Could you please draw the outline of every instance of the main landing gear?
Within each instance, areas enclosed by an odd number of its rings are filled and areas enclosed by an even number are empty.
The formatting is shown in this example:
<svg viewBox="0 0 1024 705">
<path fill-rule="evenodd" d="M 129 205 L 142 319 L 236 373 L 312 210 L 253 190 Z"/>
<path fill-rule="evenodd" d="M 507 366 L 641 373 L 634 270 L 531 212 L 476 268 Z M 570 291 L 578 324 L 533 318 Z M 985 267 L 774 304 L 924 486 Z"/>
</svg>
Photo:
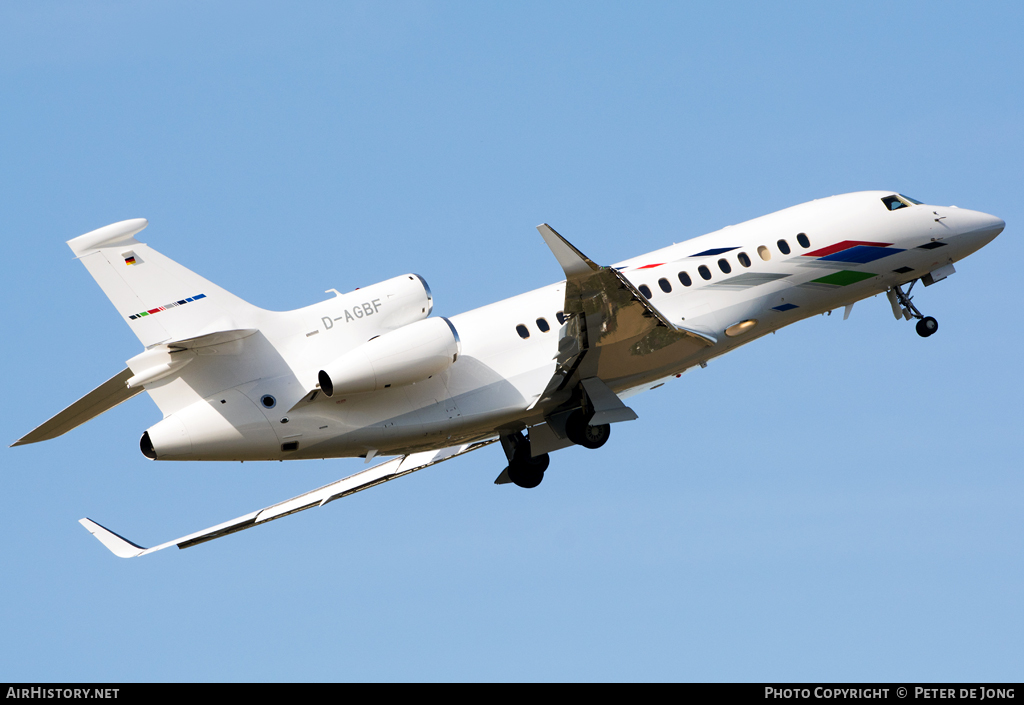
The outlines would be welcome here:
<svg viewBox="0 0 1024 705">
<path fill-rule="evenodd" d="M 548 453 L 535 457 L 530 457 L 529 443 L 522 444 L 509 462 L 507 471 L 509 477 L 515 485 L 524 488 L 535 488 L 542 482 L 545 471 L 549 465 L 550 459 Z"/>
<path fill-rule="evenodd" d="M 929 337 L 938 331 L 938 323 L 934 317 L 925 316 L 914 306 L 910 292 L 917 280 L 913 280 L 905 293 L 900 286 L 895 286 L 888 290 L 887 296 L 892 306 L 894 315 L 897 319 L 904 318 L 908 320 L 912 318 L 917 318 L 916 331 L 922 337 Z"/>
<path fill-rule="evenodd" d="M 506 453 L 509 463 L 496 482 L 500 484 L 511 482 L 522 488 L 535 488 L 542 482 L 545 470 L 549 467 L 550 458 L 547 453 L 532 458 L 530 440 L 520 432 L 500 437 L 501 444 Z"/>
<path fill-rule="evenodd" d="M 587 414 L 583 409 L 577 409 L 567 418 L 565 426 L 566 436 L 575 444 L 591 449 L 597 449 L 604 445 L 610 437 L 610 424 L 604 424 L 590 426 L 589 419 L 593 414 Z"/>
<path fill-rule="evenodd" d="M 544 474 L 550 463 L 549 453 L 533 456 L 529 438 L 520 431 L 501 436 L 500 441 L 508 459 L 508 465 L 496 480 L 497 484 L 513 483 L 521 488 L 535 488 L 543 481 Z M 591 449 L 599 448 L 605 444 L 610 436 L 610 424 L 589 425 L 588 421 L 592 418 L 593 413 L 588 413 L 582 409 L 576 409 L 565 419 L 565 435 L 572 443 Z"/>
</svg>

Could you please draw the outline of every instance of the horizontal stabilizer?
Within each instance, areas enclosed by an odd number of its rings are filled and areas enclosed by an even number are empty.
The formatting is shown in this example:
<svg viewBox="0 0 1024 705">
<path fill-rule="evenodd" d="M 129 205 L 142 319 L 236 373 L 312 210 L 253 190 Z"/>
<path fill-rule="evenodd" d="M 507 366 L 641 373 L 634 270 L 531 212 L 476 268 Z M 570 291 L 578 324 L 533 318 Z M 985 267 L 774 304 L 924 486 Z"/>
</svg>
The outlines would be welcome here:
<svg viewBox="0 0 1024 705">
<path fill-rule="evenodd" d="M 115 223 L 108 225 L 75 238 L 68 243 L 76 256 L 81 256 L 93 250 L 106 247 L 112 247 L 127 243 L 134 242 L 134 236 L 143 230 L 148 226 L 148 220 L 141 218 L 136 218 Z"/>
<path fill-rule="evenodd" d="M 439 450 L 427 451 L 398 457 L 309 492 L 217 525 L 150 548 L 143 548 L 114 533 L 88 518 L 81 519 L 80 523 L 118 557 L 127 558 L 148 554 L 172 546 L 185 548 L 278 519 L 310 508 L 322 506 L 330 502 L 422 469 L 488 445 L 495 440 L 487 440 Z"/>
<path fill-rule="evenodd" d="M 220 345 L 249 337 L 258 331 L 254 328 L 219 331 L 195 337 L 171 341 L 165 344 L 167 348 L 176 350 L 195 349 Z"/>
<path fill-rule="evenodd" d="M 62 435 L 143 391 L 141 387 L 129 389 L 126 385 L 127 380 L 133 376 L 131 369 L 125 369 L 11 445 L 16 446 L 48 440 Z"/>
</svg>

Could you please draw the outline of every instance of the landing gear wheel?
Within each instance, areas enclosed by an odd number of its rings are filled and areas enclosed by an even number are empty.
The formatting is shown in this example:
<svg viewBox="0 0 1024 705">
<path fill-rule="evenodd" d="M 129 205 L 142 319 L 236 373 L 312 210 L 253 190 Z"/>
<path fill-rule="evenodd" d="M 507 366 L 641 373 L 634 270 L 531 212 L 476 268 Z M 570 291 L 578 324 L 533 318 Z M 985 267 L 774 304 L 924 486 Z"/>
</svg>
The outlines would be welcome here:
<svg viewBox="0 0 1024 705">
<path fill-rule="evenodd" d="M 938 325 L 936 319 L 930 316 L 921 319 L 916 325 L 916 332 L 922 337 L 928 337 L 934 334 L 938 329 Z"/>
<path fill-rule="evenodd" d="M 604 445 L 610 436 L 610 425 L 606 424 L 593 426 L 589 425 L 583 411 L 577 410 L 568 417 L 565 428 L 567 437 L 575 444 L 591 449 L 597 449 Z"/>
<path fill-rule="evenodd" d="M 508 466 L 507 473 L 510 480 L 519 487 L 526 488 L 533 488 L 538 486 L 542 481 L 550 461 L 549 454 L 544 454 L 530 459 L 527 452 L 517 452 Z M 528 449 L 528 445 L 523 447 Z"/>
</svg>

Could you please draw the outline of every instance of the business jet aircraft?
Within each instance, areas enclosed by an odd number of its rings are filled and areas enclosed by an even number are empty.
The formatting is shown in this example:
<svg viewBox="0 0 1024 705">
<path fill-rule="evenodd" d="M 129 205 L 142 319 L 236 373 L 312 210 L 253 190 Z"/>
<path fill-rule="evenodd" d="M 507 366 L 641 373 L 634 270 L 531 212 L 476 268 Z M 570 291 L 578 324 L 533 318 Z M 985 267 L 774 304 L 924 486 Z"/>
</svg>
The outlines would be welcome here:
<svg viewBox="0 0 1024 705">
<path fill-rule="evenodd" d="M 310 492 L 213 527 L 146 550 L 86 518 L 80 522 L 117 556 L 134 557 L 175 545 L 184 548 L 324 504 L 499 441 L 509 463 L 494 482 L 532 489 L 542 482 L 551 452 L 575 444 L 596 450 L 609 439 L 611 424 L 638 418 L 622 400 L 796 321 L 844 306 L 847 317 L 856 301 L 885 292 L 897 319 L 917 319 L 916 332 L 925 338 L 937 332 L 937 321 L 919 312 L 909 293 L 918 280 L 928 287 L 954 273 L 953 263 L 980 249 L 1004 230 L 1003 220 L 977 211 L 924 204 L 895 192 L 875 191 L 836 196 L 799 205 L 607 267 L 596 264 L 545 223 L 537 228 L 566 275 L 564 281 L 449 318 L 431 316 L 433 297 L 423 277 L 410 273 L 344 294 L 296 311 L 274 312 L 252 306 L 135 239 L 148 224 L 144 218 L 115 223 L 68 241 L 70 246 L 146 349 L 126 362 L 127 368 L 13 444 L 20 445 L 54 438 L 146 390 L 165 416 L 141 435 L 141 452 L 152 460 L 263 460 L 395 456 L 390 460 Z"/>
</svg>

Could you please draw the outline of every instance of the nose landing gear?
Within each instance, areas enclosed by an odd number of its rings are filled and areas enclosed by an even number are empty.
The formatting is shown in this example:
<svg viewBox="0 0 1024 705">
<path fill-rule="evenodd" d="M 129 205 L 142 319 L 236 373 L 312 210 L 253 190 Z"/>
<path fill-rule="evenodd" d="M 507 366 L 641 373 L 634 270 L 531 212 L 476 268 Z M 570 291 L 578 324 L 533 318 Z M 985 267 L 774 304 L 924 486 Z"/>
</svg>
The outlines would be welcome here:
<svg viewBox="0 0 1024 705">
<path fill-rule="evenodd" d="M 932 317 L 923 317 L 916 325 L 917 333 L 922 337 L 928 337 L 935 333 L 938 329 L 938 325 L 936 319 Z"/>
<path fill-rule="evenodd" d="M 905 293 L 900 285 L 894 286 L 887 291 L 887 296 L 892 307 L 894 316 L 898 319 L 903 318 L 909 320 L 913 318 L 919 319 L 915 329 L 921 337 L 929 337 L 938 331 L 938 323 L 934 317 L 926 317 L 914 306 L 910 292 L 917 280 L 913 280 Z"/>
</svg>

